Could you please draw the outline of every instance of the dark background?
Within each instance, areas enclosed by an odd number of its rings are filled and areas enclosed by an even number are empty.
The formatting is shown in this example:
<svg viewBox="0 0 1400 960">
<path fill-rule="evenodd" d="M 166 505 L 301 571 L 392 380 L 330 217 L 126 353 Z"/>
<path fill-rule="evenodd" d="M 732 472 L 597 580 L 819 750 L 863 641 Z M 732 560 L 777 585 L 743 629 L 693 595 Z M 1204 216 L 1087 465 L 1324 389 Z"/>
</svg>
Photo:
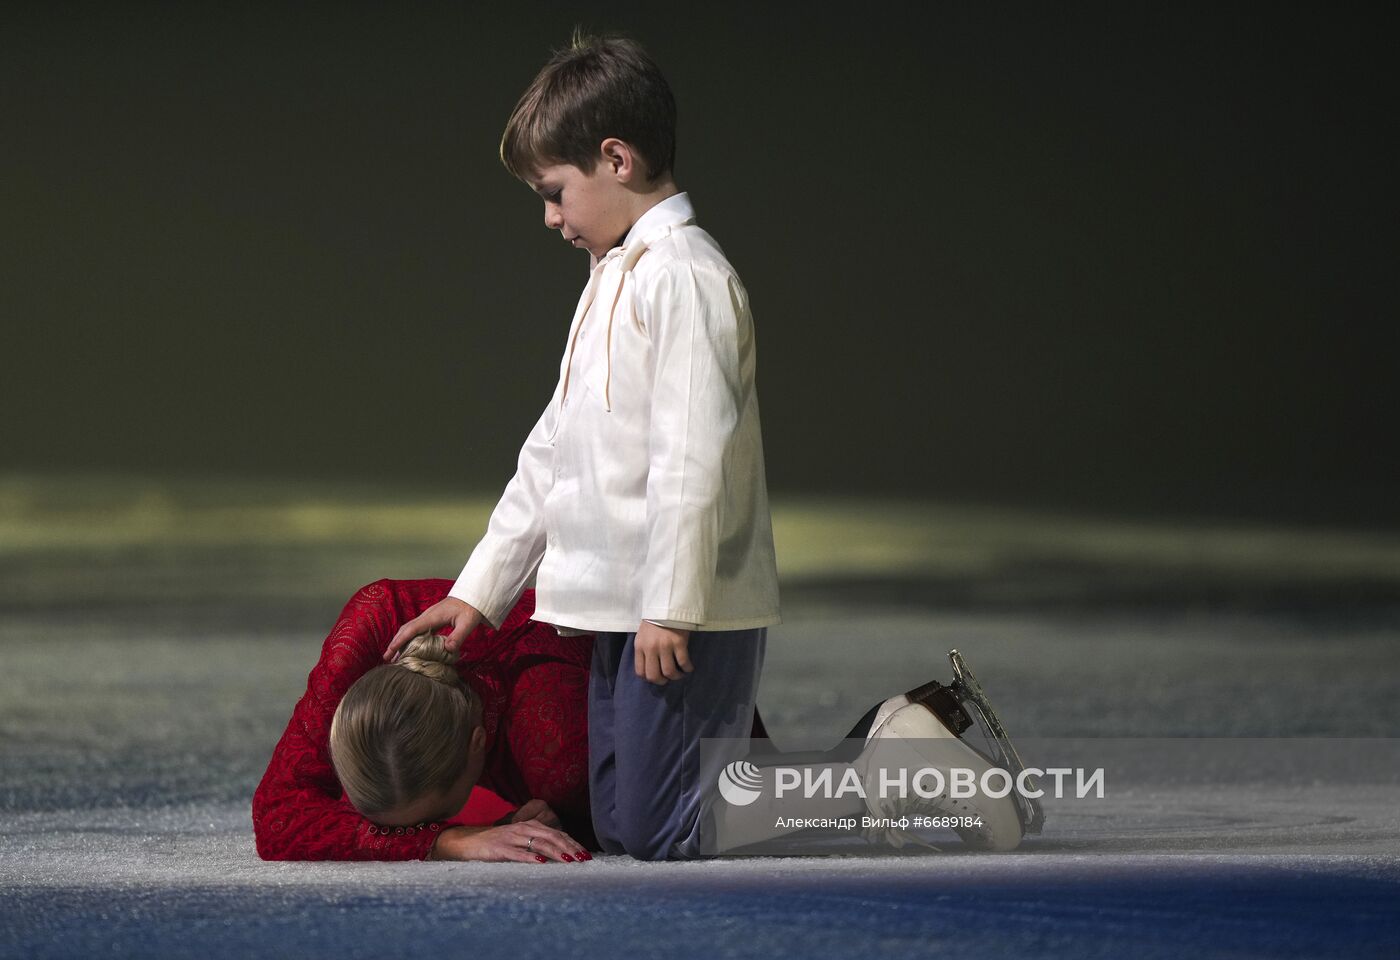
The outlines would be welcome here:
<svg viewBox="0 0 1400 960">
<path fill-rule="evenodd" d="M 575 23 L 640 38 L 667 71 L 682 108 L 677 176 L 749 285 L 758 328 L 766 448 L 773 492 L 912 496 L 1162 515 L 1248 516 L 1367 525 L 1400 523 L 1397 442 L 1395 17 L 1329 5 L 1293 13 L 1270 5 L 683 5 L 440 5 L 6 6 L 0 16 L 0 400 L 4 402 L 0 470 L 415 480 L 463 490 L 498 490 L 550 390 L 587 259 L 543 228 L 540 203 L 498 165 L 497 138 L 518 94 Z"/>
</svg>

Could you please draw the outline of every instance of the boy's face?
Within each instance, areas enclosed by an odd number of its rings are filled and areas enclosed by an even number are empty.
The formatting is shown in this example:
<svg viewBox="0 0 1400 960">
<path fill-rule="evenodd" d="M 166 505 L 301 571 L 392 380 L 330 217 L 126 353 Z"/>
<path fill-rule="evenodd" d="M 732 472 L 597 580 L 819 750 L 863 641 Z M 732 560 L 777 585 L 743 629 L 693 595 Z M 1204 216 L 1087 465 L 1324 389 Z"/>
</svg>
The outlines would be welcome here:
<svg viewBox="0 0 1400 960">
<path fill-rule="evenodd" d="M 544 221 L 547 228 L 557 230 L 572 246 L 585 248 L 597 259 L 621 242 L 632 225 L 628 191 L 611 163 L 603 159 L 590 173 L 570 164 L 551 165 L 536 170 L 528 182 L 545 203 Z"/>
</svg>

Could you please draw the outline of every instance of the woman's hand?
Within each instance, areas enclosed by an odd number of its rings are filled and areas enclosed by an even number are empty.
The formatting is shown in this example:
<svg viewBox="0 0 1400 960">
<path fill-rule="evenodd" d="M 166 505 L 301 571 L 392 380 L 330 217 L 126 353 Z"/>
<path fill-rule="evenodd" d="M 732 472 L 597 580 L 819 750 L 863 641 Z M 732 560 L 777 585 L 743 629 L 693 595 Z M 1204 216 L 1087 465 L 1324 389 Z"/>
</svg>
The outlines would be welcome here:
<svg viewBox="0 0 1400 960">
<path fill-rule="evenodd" d="M 547 826 L 538 819 L 528 819 L 506 825 L 489 827 L 451 827 L 439 834 L 428 859 L 503 862 L 581 862 L 593 859 L 591 855 L 563 831 Z"/>
<path fill-rule="evenodd" d="M 446 597 L 400 627 L 386 649 L 383 659 L 391 662 L 396 659 L 401 648 L 415 636 L 435 631 L 446 626 L 451 626 L 444 646 L 451 651 L 457 651 L 468 634 L 483 622 L 482 614 L 464 601 L 451 597 Z"/>
<path fill-rule="evenodd" d="M 562 825 L 559 817 L 545 801 L 537 798 L 530 800 L 514 812 L 509 818 L 508 822 L 513 823 L 535 820 L 549 827 L 560 829 Z"/>
</svg>

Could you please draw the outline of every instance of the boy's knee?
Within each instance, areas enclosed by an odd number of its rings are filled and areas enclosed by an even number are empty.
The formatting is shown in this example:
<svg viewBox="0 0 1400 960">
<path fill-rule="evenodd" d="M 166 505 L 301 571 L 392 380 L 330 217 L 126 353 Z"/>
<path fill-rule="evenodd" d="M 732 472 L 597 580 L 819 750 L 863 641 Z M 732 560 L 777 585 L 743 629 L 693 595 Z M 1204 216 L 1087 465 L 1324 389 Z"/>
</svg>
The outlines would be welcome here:
<svg viewBox="0 0 1400 960">
<path fill-rule="evenodd" d="M 680 858 L 678 847 L 692 832 L 693 823 L 686 822 L 687 818 L 674 808 L 627 803 L 624 798 L 616 808 L 612 829 L 616 841 L 628 855 L 635 859 L 652 861 Z"/>
<path fill-rule="evenodd" d="M 626 854 L 637 860 L 658 861 L 670 858 L 676 839 L 674 831 L 663 825 L 659 828 L 654 824 L 634 822 L 629 824 L 619 824 L 617 840 Z"/>
</svg>

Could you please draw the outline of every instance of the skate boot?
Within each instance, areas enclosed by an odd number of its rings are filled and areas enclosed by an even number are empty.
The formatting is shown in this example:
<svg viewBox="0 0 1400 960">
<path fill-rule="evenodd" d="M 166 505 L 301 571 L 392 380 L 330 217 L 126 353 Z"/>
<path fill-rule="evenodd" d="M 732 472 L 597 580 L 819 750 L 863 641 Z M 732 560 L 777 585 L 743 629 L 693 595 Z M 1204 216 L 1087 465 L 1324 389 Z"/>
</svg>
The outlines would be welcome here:
<svg viewBox="0 0 1400 960">
<path fill-rule="evenodd" d="M 936 714 L 943 723 L 954 735 L 959 736 L 972 725 L 973 721 L 951 690 L 937 681 L 931 681 L 914 689 L 887 699 L 879 706 L 872 720 L 866 736 L 867 742 L 891 715 L 898 710 L 913 703 L 921 703 Z"/>
<path fill-rule="evenodd" d="M 893 711 L 870 737 L 854 765 L 861 778 L 870 815 L 885 826 L 884 838 L 898 847 L 919 837 L 915 831 L 951 827 L 969 848 L 1005 851 L 1016 848 L 1022 836 L 1021 820 L 1011 797 L 991 798 L 974 788 L 968 796 L 954 795 L 953 782 L 962 770 L 975 786 L 992 764 L 960 739 L 935 713 L 917 701 Z"/>
<path fill-rule="evenodd" d="M 951 827 L 970 848 L 1003 851 L 1015 849 L 1025 832 L 1038 832 L 1044 817 L 1033 799 L 1019 797 L 1013 789 L 1009 796 L 991 797 L 981 790 L 984 773 L 998 766 L 1014 780 L 1023 768 L 988 700 L 957 651 L 950 652 L 955 679 L 950 687 L 933 681 L 886 701 L 877 711 L 860 758 L 856 760 L 872 815 L 882 822 L 909 821 L 913 826 Z M 985 754 L 960 738 L 974 723 L 964 703 L 976 711 L 991 749 Z M 897 846 L 920 837 L 907 829 L 885 829 L 884 838 Z M 953 783 L 954 770 L 977 786 L 970 791 Z M 903 771 L 892 784 L 889 780 L 892 771 Z M 999 789 L 1005 778 L 997 777 L 994 781 Z M 908 781 L 923 770 L 918 782 Z"/>
</svg>

